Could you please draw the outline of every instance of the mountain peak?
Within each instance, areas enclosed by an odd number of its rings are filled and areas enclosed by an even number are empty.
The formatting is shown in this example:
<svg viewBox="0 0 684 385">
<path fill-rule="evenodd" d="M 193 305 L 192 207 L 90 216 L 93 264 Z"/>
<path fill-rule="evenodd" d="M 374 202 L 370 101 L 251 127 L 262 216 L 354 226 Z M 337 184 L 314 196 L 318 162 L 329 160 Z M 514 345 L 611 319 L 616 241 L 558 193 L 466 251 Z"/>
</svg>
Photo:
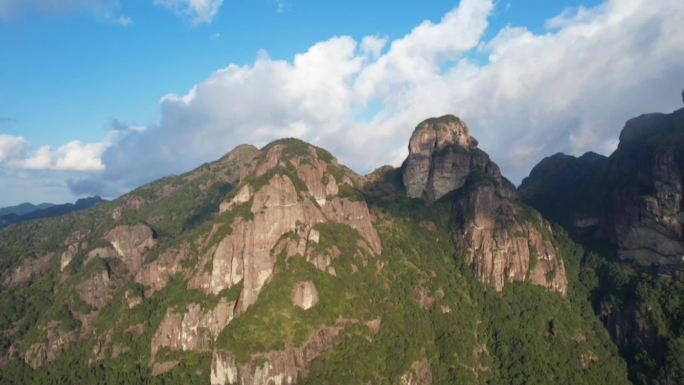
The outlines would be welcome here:
<svg viewBox="0 0 684 385">
<path fill-rule="evenodd" d="M 442 150 L 453 145 L 467 149 L 472 149 L 477 147 L 478 143 L 470 134 L 467 124 L 463 120 L 453 115 L 450 114 L 439 117 L 426 119 L 417 126 L 412 135 L 409 144 L 409 150 L 410 154 L 421 154 L 438 150 Z"/>
<path fill-rule="evenodd" d="M 402 167 L 403 171 L 403 182 L 406 189 L 407 196 L 411 198 L 422 198 L 429 202 L 435 201 L 452 191 L 456 190 L 464 185 L 468 176 L 473 169 L 481 169 L 487 174 L 498 180 L 501 176 L 498 168 L 489 158 L 487 154 L 477 148 L 478 142 L 470 135 L 468 127 L 464 121 L 453 115 L 446 115 L 441 117 L 428 119 L 420 123 L 413 132 L 409 144 L 409 154 Z"/>
</svg>

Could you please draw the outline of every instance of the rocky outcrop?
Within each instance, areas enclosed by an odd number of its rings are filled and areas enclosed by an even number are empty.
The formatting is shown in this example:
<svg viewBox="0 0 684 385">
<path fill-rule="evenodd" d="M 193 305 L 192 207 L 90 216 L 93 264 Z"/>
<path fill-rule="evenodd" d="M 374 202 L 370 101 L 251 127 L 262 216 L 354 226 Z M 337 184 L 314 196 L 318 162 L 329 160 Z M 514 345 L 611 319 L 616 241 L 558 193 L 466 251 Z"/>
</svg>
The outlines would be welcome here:
<svg viewBox="0 0 684 385">
<path fill-rule="evenodd" d="M 64 271 L 65 268 L 69 265 L 72 260 L 78 253 L 81 249 L 87 247 L 87 242 L 83 242 L 86 237 L 86 234 L 80 231 L 76 231 L 65 240 L 64 244 L 66 248 L 63 252 L 60 257 L 60 271 Z"/>
<path fill-rule="evenodd" d="M 211 368 L 210 385 L 290 385 L 298 383 L 307 377 L 311 362 L 334 345 L 343 328 L 337 326 L 322 329 L 311 338 L 304 346 L 299 348 L 289 347 L 280 351 L 274 351 L 263 354 L 254 355 L 249 362 L 240 363 L 232 353 L 220 351 L 214 351 Z"/>
<path fill-rule="evenodd" d="M 291 295 L 292 301 L 294 305 L 304 310 L 307 310 L 317 305 L 319 300 L 318 292 L 315 284 L 311 281 L 296 282 Z"/>
<path fill-rule="evenodd" d="M 655 265 L 662 269 L 678 269 L 684 262 L 684 214 L 682 200 L 684 196 L 684 108 L 669 114 L 648 114 L 629 120 L 622 131 L 618 148 L 608 158 L 589 153 L 577 158 L 560 154 L 545 159 L 536 166 L 519 187 L 524 200 L 565 227 L 574 238 L 589 248 L 643 266 Z"/>
<path fill-rule="evenodd" d="M 551 227 L 537 214 L 529 210 L 519 201 L 515 187 L 502 176 L 497 165 L 489 159 L 488 155 L 477 148 L 477 141 L 471 137 L 465 123 L 451 114 L 440 118 L 429 119 L 418 125 L 411 138 L 409 146 L 409 155 L 402 167 L 402 178 L 407 197 L 421 198 L 430 204 L 448 194 L 453 194 L 453 238 L 464 252 L 466 260 L 473 268 L 479 280 L 492 286 L 499 292 L 507 282 L 526 281 L 563 293 L 568 289 L 564 266 L 551 239 Z"/>
<path fill-rule="evenodd" d="M 363 201 L 354 201 L 344 198 L 334 198 L 323 206 L 323 211 L 327 219 L 331 221 L 346 224 L 357 231 L 371 247 L 374 254 L 379 254 L 383 251 L 379 236 L 372 223 L 370 213 L 367 204 Z"/>
<path fill-rule="evenodd" d="M 510 197 L 509 192 L 502 196 L 494 183 L 485 182 L 468 185 L 465 191 L 457 197 L 454 206 L 454 238 L 465 252 L 467 262 L 473 266 L 476 275 L 480 281 L 492 285 L 497 291 L 501 291 L 507 282 L 528 282 L 565 294 L 568 285 L 564 264 L 551 240 L 552 227 L 535 212 L 522 206 Z"/>
<path fill-rule="evenodd" d="M 429 202 L 435 201 L 450 192 L 458 189 L 464 185 L 468 176 L 472 171 L 477 170 L 498 173 L 498 168 L 491 162 L 486 154 L 477 148 L 477 141 L 470 136 L 468 127 L 463 121 L 452 115 L 447 115 L 442 117 L 425 120 L 417 126 L 412 135 L 409 144 L 409 155 L 402 167 L 402 179 L 408 198 L 422 198 Z"/>
<path fill-rule="evenodd" d="M 230 323 L 234 316 L 235 302 L 229 302 L 222 298 L 214 308 L 204 311 L 200 305 L 194 303 L 187 306 L 185 313 L 177 313 L 172 309 L 168 309 L 164 318 L 160 324 L 152 339 L 151 348 L 151 356 L 153 360 L 161 348 L 165 348 L 174 351 L 208 351 L 212 343 L 223 329 Z"/>
<path fill-rule="evenodd" d="M 252 198 L 253 194 L 252 187 L 248 184 L 239 189 L 238 193 L 230 200 L 226 202 L 221 203 L 219 208 L 219 212 L 222 213 L 228 211 L 241 204 L 247 203 Z"/>
<path fill-rule="evenodd" d="M 400 385 L 432 385 L 433 380 L 432 373 L 430 365 L 426 359 L 421 359 L 423 360 L 415 361 L 411 366 L 411 371 L 403 375 L 400 380 Z"/>
<path fill-rule="evenodd" d="M 202 266 L 210 266 L 210 273 L 203 269 L 194 276 L 189 285 L 211 294 L 216 294 L 241 282 L 243 286 L 236 310 L 237 314 L 242 313 L 257 300 L 260 291 L 272 275 L 277 256 L 284 251 L 304 255 L 313 225 L 330 221 L 345 224 L 358 231 L 374 253 L 379 254 L 382 249 L 380 239 L 372 223 L 371 215 L 365 202 L 337 196 L 338 191 L 334 176 L 328 167 L 338 167 L 334 161 L 323 161 L 319 157 L 317 149 L 301 142 L 287 144 L 276 144 L 270 147 L 266 153 L 254 160 L 252 180 L 256 178 L 267 179 L 254 184 L 247 175 L 243 185 L 239 186 L 237 194 L 221 207 L 224 215 L 228 215 L 240 205 L 251 202 L 248 218 L 237 216 L 230 225 L 230 234 L 221 239 Z M 303 241 L 292 244 L 283 241 L 283 237 L 290 233 L 303 235 Z M 296 176 L 291 171 L 296 169 Z"/>
<path fill-rule="evenodd" d="M 113 288 L 114 284 L 111 278 L 111 272 L 107 269 L 103 268 L 92 275 L 77 286 L 76 291 L 83 302 L 96 309 L 102 309 L 111 301 Z"/>
<path fill-rule="evenodd" d="M 294 185 L 288 176 L 275 174 L 268 183 L 255 193 L 251 212 L 255 215 L 252 221 L 239 220 L 233 226 L 233 232 L 220 243 L 214 255 L 210 291 L 215 294 L 243 280 L 243 289 L 240 296 L 238 309 L 241 313 L 254 303 L 261 289 L 273 273 L 276 257 L 271 252 L 272 248 L 284 234 L 295 229 L 299 223 L 318 223 L 324 221 L 324 217 L 312 202 L 300 200 Z"/>
<path fill-rule="evenodd" d="M 44 275 L 53 265 L 55 254 L 51 252 L 37 258 L 24 258 L 18 267 L 15 268 L 4 274 L 2 281 L 3 286 L 9 288 L 15 288 L 25 286 L 38 279 Z"/>
<path fill-rule="evenodd" d="M 131 273 L 136 273 L 140 268 L 144 261 L 143 256 L 149 251 L 155 248 L 157 243 L 153 230 L 149 227 L 143 224 L 139 224 L 134 226 L 118 226 L 106 234 L 105 238 L 112 246 L 116 251 L 118 256 Z"/>
<path fill-rule="evenodd" d="M 189 258 L 191 245 L 186 242 L 179 246 L 165 250 L 158 258 L 151 263 L 143 266 L 136 275 L 135 281 L 147 287 L 145 294 L 148 297 L 165 288 L 169 280 L 174 276 L 183 270 L 183 263 Z"/>
<path fill-rule="evenodd" d="M 34 369 L 36 369 L 48 363 L 53 361 L 71 345 L 78 337 L 76 331 L 70 331 L 66 332 L 61 329 L 61 323 L 57 321 L 50 321 L 43 329 L 44 337 L 44 341 L 35 343 L 30 346 L 24 354 L 24 361 Z"/>
<path fill-rule="evenodd" d="M 137 212 L 144 209 L 149 206 L 149 202 L 145 199 L 139 196 L 130 195 L 121 198 L 121 202 L 112 210 L 111 217 L 115 222 L 119 222 L 123 217 L 125 213 L 130 212 Z"/>
</svg>

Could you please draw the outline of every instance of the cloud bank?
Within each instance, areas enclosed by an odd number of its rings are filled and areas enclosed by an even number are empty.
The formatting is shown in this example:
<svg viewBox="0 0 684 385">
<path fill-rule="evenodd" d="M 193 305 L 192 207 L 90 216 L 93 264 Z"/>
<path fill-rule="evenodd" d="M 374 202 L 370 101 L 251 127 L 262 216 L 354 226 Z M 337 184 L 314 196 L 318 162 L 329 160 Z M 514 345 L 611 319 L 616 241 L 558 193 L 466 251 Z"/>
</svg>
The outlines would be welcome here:
<svg viewBox="0 0 684 385">
<path fill-rule="evenodd" d="M 106 146 L 84 152 L 99 157 L 99 162 L 89 162 L 91 170 L 100 170 L 96 175 L 73 178 L 69 184 L 74 194 L 98 193 L 112 197 L 158 177 L 189 170 L 204 162 L 214 160 L 240 143 L 265 144 L 280 137 L 297 137 L 329 149 L 345 163 L 363 174 L 382 164 L 400 164 L 407 152 L 406 147 L 413 128 L 425 118 L 451 113 L 465 119 L 482 146 L 502 168 L 505 175 L 517 182 L 543 157 L 559 151 L 577 154 L 593 149 L 607 154 L 615 147 L 618 134 L 627 119 L 641 113 L 681 107 L 678 95 L 684 85 L 684 2 L 678 0 L 609 0 L 596 7 L 570 9 L 547 21 L 544 33 L 535 33 L 519 26 L 505 27 L 488 40 L 484 38 L 494 6 L 492 0 L 464 0 L 437 22 L 425 21 L 404 36 L 392 41 L 373 35 L 359 40 L 340 35 L 315 44 L 289 61 L 273 59 L 261 51 L 253 64 L 244 66 L 230 65 L 216 72 L 183 95 L 168 94 L 160 100 L 161 116 L 159 123 L 142 129 L 119 129 Z M 207 0 L 184 3 L 209 4 Z M 59 163 L 52 157 L 51 166 Z M 181 1 L 157 0 L 172 3 Z"/>
</svg>

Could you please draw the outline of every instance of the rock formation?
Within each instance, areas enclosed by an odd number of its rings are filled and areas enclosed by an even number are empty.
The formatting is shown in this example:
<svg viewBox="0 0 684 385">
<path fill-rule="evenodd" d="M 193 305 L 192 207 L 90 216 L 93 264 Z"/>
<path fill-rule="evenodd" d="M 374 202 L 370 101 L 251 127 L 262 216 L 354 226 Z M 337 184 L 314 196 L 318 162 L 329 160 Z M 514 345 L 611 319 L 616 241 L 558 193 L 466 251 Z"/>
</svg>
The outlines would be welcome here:
<svg viewBox="0 0 684 385">
<path fill-rule="evenodd" d="M 296 384 L 306 377 L 311 362 L 334 345 L 343 328 L 338 326 L 322 329 L 317 333 L 301 348 L 289 347 L 283 350 L 270 352 L 262 355 L 253 356 L 248 363 L 239 363 L 233 354 L 227 352 L 214 351 L 211 369 L 210 385 L 283 385 Z"/>
<path fill-rule="evenodd" d="M 238 216 L 232 221 L 230 234 L 222 239 L 205 262 L 211 265 L 211 274 L 201 270 L 190 282 L 190 286 L 215 295 L 242 282 L 243 287 L 236 310 L 240 314 L 256 301 L 262 288 L 271 277 L 278 255 L 274 250 L 283 236 L 289 233 L 311 228 L 316 224 L 330 221 L 347 225 L 358 232 L 373 252 L 379 254 L 382 249 L 379 236 L 372 223 L 371 215 L 365 202 L 338 196 L 337 183 L 329 168 L 340 166 L 320 159 L 318 152 L 314 147 L 299 142 L 292 144 L 276 143 L 261 156 L 254 158 L 249 169 L 256 170 L 252 176 L 243 175 L 245 182 L 237 188 L 237 193 L 221 206 L 220 210 L 226 216 L 238 211 L 241 205 L 249 204 L 248 217 Z M 304 146 L 303 150 L 294 154 L 289 154 L 293 146 Z M 296 176 L 289 170 L 297 170 Z M 256 180 L 260 186 L 253 186 Z"/>
<path fill-rule="evenodd" d="M 0 306 L 14 306 L 26 315 L 0 318 L 0 381 L 3 365 L 16 357 L 36 369 L 56 360 L 59 371 L 75 357 L 88 365 L 86 372 L 107 376 L 108 382 L 132 378 L 169 383 L 200 380 L 218 385 L 288 385 L 331 378 L 333 372 L 352 372 L 355 360 L 360 373 L 330 381 L 341 383 L 390 383 L 420 385 L 477 377 L 478 384 L 498 379 L 490 371 L 492 360 L 506 357 L 480 357 L 487 349 L 487 333 L 507 333 L 492 326 L 492 304 L 510 300 L 518 291 L 497 295 L 511 282 L 528 282 L 565 295 L 568 287 L 564 263 L 556 246 L 552 228 L 537 212 L 520 203 L 517 192 L 478 145 L 464 122 L 451 115 L 422 122 L 410 138 L 409 155 L 402 168 L 384 167 L 364 178 L 343 166 L 324 150 L 294 139 L 279 140 L 261 148 L 239 146 L 222 158 L 185 174 L 166 177 L 54 226 L 61 235 L 37 238 L 14 232 L 6 243 L 0 231 L 2 288 Z M 530 297 L 568 305 L 557 313 L 566 316 L 575 303 L 543 290 L 529 290 Z M 597 344 L 595 356 L 576 357 L 590 371 L 596 368 L 594 357 L 606 360 L 606 350 Z M 490 295 L 477 292 L 483 287 L 462 271 L 462 260 L 473 270 L 477 279 L 492 287 Z M 567 348 L 560 338 L 549 345 Z M 56 305 L 44 303 L 53 292 Z M 545 325 L 532 336 L 545 334 Z M 48 308 L 36 312 L 34 305 Z"/>
<path fill-rule="evenodd" d="M 600 251 L 643 266 L 655 265 L 668 269 L 681 265 L 684 257 L 684 244 L 683 231 L 684 213 L 682 209 L 684 166 L 684 108 L 669 114 L 648 114 L 629 120 L 622 131 L 618 148 L 608 158 L 589 153 L 579 158 L 562 155 L 546 158 L 536 166 L 522 184 L 520 189 L 523 199 L 549 217 L 565 226 L 574 237 L 591 249 L 603 244 Z"/>
<path fill-rule="evenodd" d="M 151 356 L 154 361 L 157 352 L 162 348 L 166 348 L 172 351 L 208 351 L 211 345 L 220 332 L 230 323 L 234 316 L 233 310 L 236 302 L 228 302 L 222 298 L 214 308 L 203 311 L 200 305 L 195 303 L 188 305 L 185 313 L 177 313 L 172 309 L 168 309 L 159 327 L 152 338 L 151 351 Z"/>
<path fill-rule="evenodd" d="M 409 155 L 403 165 L 403 181 L 407 196 L 411 198 L 422 198 L 430 202 L 435 201 L 450 192 L 462 187 L 471 171 L 485 169 L 490 163 L 487 155 L 476 147 L 478 142 L 469 134 L 469 130 L 465 123 L 453 115 L 447 115 L 439 118 L 427 119 L 418 125 L 411 136 L 409 144 Z M 497 173 L 499 170 L 490 170 Z"/>
<path fill-rule="evenodd" d="M 411 366 L 411 371 L 402 376 L 400 380 L 400 385 L 432 385 L 432 380 L 433 382 L 431 367 L 426 359 L 421 359 L 423 360 L 415 361 Z"/>
<path fill-rule="evenodd" d="M 151 296 L 155 292 L 163 289 L 171 278 L 183 270 L 183 263 L 189 258 L 191 245 L 187 243 L 183 243 L 178 248 L 170 248 L 163 252 L 156 260 L 149 264 L 143 266 L 136 275 L 135 281 L 147 287 L 146 295 Z"/>
<path fill-rule="evenodd" d="M 3 274 L 2 281 L 2 286 L 13 288 L 24 286 L 39 278 L 44 274 L 52 267 L 55 256 L 56 255 L 51 252 L 37 258 L 24 258 L 21 264 L 12 270 Z"/>
<path fill-rule="evenodd" d="M 428 119 L 417 126 L 409 142 L 409 154 L 402 167 L 402 177 L 407 197 L 412 198 L 421 198 L 430 203 L 452 193 L 454 205 L 454 238 L 464 251 L 467 262 L 472 265 L 480 281 L 493 285 L 497 291 L 502 290 L 506 282 L 527 281 L 565 294 L 567 287 L 564 264 L 550 238 L 552 229 L 541 217 L 520 203 L 514 186 L 502 176 L 497 165 L 489 159 L 488 155 L 477 148 L 477 141 L 471 137 L 465 123 L 451 114 L 438 118 Z"/>
<path fill-rule="evenodd" d="M 157 242 L 152 229 L 145 225 L 139 224 L 134 226 L 119 226 L 108 232 L 105 238 L 113 247 L 122 261 L 127 267 L 130 272 L 135 273 L 139 270 L 143 263 L 143 257 L 146 252 L 155 248 Z"/>
<path fill-rule="evenodd" d="M 55 321 L 51 321 L 43 328 L 42 332 L 44 336 L 44 341 L 32 344 L 26 351 L 24 357 L 25 362 L 35 370 L 45 364 L 53 361 L 71 345 L 78 337 L 77 333 L 73 331 L 66 332 L 62 330 L 60 322 Z"/>
<path fill-rule="evenodd" d="M 294 287 L 291 297 L 294 305 L 304 310 L 308 310 L 318 304 L 319 299 L 317 290 L 315 284 L 311 281 L 305 281 L 301 282 L 297 282 Z"/>
</svg>

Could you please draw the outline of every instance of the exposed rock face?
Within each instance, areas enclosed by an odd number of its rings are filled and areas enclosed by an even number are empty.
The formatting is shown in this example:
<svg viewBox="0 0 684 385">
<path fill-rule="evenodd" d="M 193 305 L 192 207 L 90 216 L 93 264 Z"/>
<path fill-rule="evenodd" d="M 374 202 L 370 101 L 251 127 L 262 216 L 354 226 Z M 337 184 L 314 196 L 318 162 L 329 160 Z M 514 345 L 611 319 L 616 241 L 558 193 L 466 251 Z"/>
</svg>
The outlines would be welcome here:
<svg viewBox="0 0 684 385">
<path fill-rule="evenodd" d="M 111 279 L 110 271 L 105 268 L 94 274 L 89 278 L 77 286 L 76 290 L 82 300 L 90 306 L 96 309 L 102 309 L 112 298 L 112 291 L 113 283 Z"/>
<path fill-rule="evenodd" d="M 409 155 L 402 167 L 402 178 L 407 196 L 433 202 L 452 192 L 456 192 L 454 196 L 454 238 L 464 251 L 467 262 L 472 265 L 480 281 L 490 284 L 499 292 L 507 282 L 528 281 L 565 294 L 567 286 L 564 266 L 550 238 L 551 228 L 541 217 L 528 211 L 519 201 L 515 187 L 502 176 L 497 165 L 489 159 L 488 155 L 477 148 L 477 141 L 471 137 L 466 124 L 454 116 L 448 115 L 440 118 L 429 119 L 418 125 L 413 134 L 409 146 Z"/>
<path fill-rule="evenodd" d="M 235 302 L 228 302 L 222 298 L 214 308 L 204 312 L 199 304 L 189 304 L 184 314 L 175 313 L 173 309 L 168 309 L 164 318 L 152 339 L 151 354 L 153 360 L 160 348 L 166 348 L 173 351 L 208 351 L 212 342 L 229 322 L 233 319 Z"/>
<path fill-rule="evenodd" d="M 457 198 L 455 204 L 455 225 L 454 236 L 457 242 L 465 250 L 468 263 L 472 265 L 479 280 L 492 285 L 497 291 L 501 291 L 507 282 L 526 281 L 566 294 L 567 282 L 564 264 L 551 240 L 544 233 L 551 234 L 552 228 L 539 215 L 526 209 L 510 198 L 510 189 L 503 197 L 495 185 L 485 183 L 466 186 L 466 191 Z"/>
<path fill-rule="evenodd" d="M 294 287 L 291 297 L 294 305 L 302 309 L 307 310 L 313 307 L 318 304 L 319 299 L 317 290 L 315 284 L 311 281 L 304 281 L 302 282 L 297 282 Z"/>
<path fill-rule="evenodd" d="M 20 265 L 6 274 L 2 279 L 3 286 L 13 288 L 24 286 L 38 279 L 49 270 L 52 266 L 55 255 L 54 253 L 49 253 L 37 258 L 25 258 Z"/>
<path fill-rule="evenodd" d="M 323 212 L 328 219 L 334 222 L 342 223 L 348 225 L 359 232 L 372 249 L 373 253 L 378 254 L 382 253 L 382 247 L 380 239 L 371 221 L 371 216 L 366 203 L 362 201 L 354 201 L 344 198 L 334 198 L 323 206 Z"/>
<path fill-rule="evenodd" d="M 432 385 L 432 380 L 433 382 L 431 367 L 426 359 L 422 359 L 413 363 L 411 366 L 411 371 L 402 376 L 400 380 L 401 385 Z"/>
<path fill-rule="evenodd" d="M 184 243 L 177 248 L 170 248 L 165 251 L 153 262 L 142 267 L 135 276 L 135 281 L 150 288 L 146 292 L 146 296 L 150 296 L 154 293 L 164 288 L 172 277 L 182 271 L 183 267 L 183 263 L 188 257 L 190 253 L 190 244 Z"/>
<path fill-rule="evenodd" d="M 138 271 L 143 263 L 143 257 L 146 252 L 155 248 L 157 243 L 154 233 L 151 228 L 143 224 L 139 224 L 134 226 L 118 226 L 108 233 L 104 238 L 110 243 L 130 272 L 134 273 Z"/>
<path fill-rule="evenodd" d="M 123 215 L 127 211 L 139 211 L 146 208 L 150 203 L 141 197 L 137 196 L 128 196 L 123 198 L 122 197 L 122 202 L 113 210 L 111 215 L 112 219 L 116 222 L 120 221 Z"/>
<path fill-rule="evenodd" d="M 60 329 L 60 323 L 56 321 L 51 321 L 44 327 L 45 340 L 42 342 L 35 343 L 28 348 L 24 356 L 24 361 L 34 369 L 38 368 L 49 362 L 53 361 L 73 343 L 77 339 L 77 335 L 74 331 L 64 332 Z"/>
<path fill-rule="evenodd" d="M 498 168 L 490 162 L 488 156 L 477 148 L 477 141 L 470 136 L 468 128 L 464 122 L 452 115 L 447 115 L 442 117 L 429 119 L 419 124 L 412 134 L 409 145 L 409 155 L 403 165 L 403 181 L 407 196 L 414 198 L 422 198 L 429 202 L 435 201 L 446 194 L 463 186 L 470 172 L 475 169 L 484 171 L 489 167 L 497 168 L 491 172 L 498 172 Z"/>
<path fill-rule="evenodd" d="M 684 214 L 682 210 L 684 167 L 684 108 L 669 114 L 647 114 L 628 120 L 620 136 L 620 143 L 616 151 L 607 158 L 592 154 L 586 154 L 579 158 L 561 155 L 545 159 L 536 166 L 520 187 L 522 197 L 541 212 L 562 224 L 578 240 L 591 248 L 597 244 L 610 245 L 610 250 L 600 250 L 603 254 L 613 252 L 620 258 L 645 266 L 654 264 L 663 268 L 670 268 L 682 265 L 684 256 L 683 220 Z"/>
<path fill-rule="evenodd" d="M 242 203 L 251 202 L 250 210 L 252 218 L 237 217 L 232 224 L 230 234 L 220 241 L 210 257 L 211 272 L 200 271 L 190 282 L 190 286 L 212 294 L 216 294 L 241 282 L 243 286 L 236 310 L 237 314 L 242 313 L 255 302 L 262 288 L 271 277 L 277 257 L 283 250 L 304 255 L 310 231 L 315 224 L 331 221 L 346 224 L 359 232 L 374 253 L 380 254 L 382 248 L 380 239 L 372 223 L 370 213 L 365 202 L 352 200 L 334 195 L 339 192 L 335 178 L 329 171 L 328 167 L 339 167 L 335 163 L 329 164 L 319 158 L 317 150 L 307 144 L 304 153 L 290 154 L 293 149 L 284 144 L 275 144 L 262 156 L 254 159 L 254 176 L 269 179 L 257 188 L 246 181 L 232 200 L 223 206 L 223 212 L 228 213 Z M 291 245 L 280 240 L 290 232 L 305 234 L 304 243 Z M 296 180 L 298 187 L 285 170 L 297 170 Z M 271 177 L 266 174 L 275 171 Z M 311 241 L 317 242 L 315 235 Z"/>
<path fill-rule="evenodd" d="M 317 333 L 301 348 L 288 347 L 284 350 L 266 353 L 253 356 L 250 362 L 240 364 L 231 353 L 218 351 L 214 351 L 211 369 L 210 385 L 287 385 L 296 384 L 305 378 L 309 372 L 309 367 L 312 361 L 334 345 L 343 328 L 339 327 L 332 327 L 323 329 Z"/>
<path fill-rule="evenodd" d="M 221 203 L 220 208 L 220 213 L 228 211 L 237 206 L 241 204 L 247 203 L 253 196 L 252 187 L 248 184 L 241 188 L 238 192 L 230 201 Z"/>
<path fill-rule="evenodd" d="M 64 270 L 81 249 L 86 247 L 88 243 L 80 244 L 85 239 L 86 235 L 80 231 L 76 231 L 67 238 L 64 243 L 67 249 L 61 254 L 60 259 L 60 271 L 64 271 Z"/>
<path fill-rule="evenodd" d="M 291 180 L 286 175 L 274 175 L 268 183 L 255 193 L 253 205 L 251 210 L 254 215 L 254 220 L 235 223 L 231 234 L 220 243 L 214 255 L 210 291 L 215 294 L 244 280 L 238 310 L 243 311 L 255 302 L 261 289 L 272 274 L 276 256 L 271 254 L 271 249 L 284 234 L 295 229 L 298 223 L 318 223 L 325 219 L 312 202 L 300 201 L 296 190 Z"/>
<path fill-rule="evenodd" d="M 113 258 L 117 258 L 118 256 L 117 252 L 113 248 L 108 246 L 109 247 L 96 248 L 88 252 L 84 265 L 86 265 L 96 258 L 102 259 Z"/>
</svg>

